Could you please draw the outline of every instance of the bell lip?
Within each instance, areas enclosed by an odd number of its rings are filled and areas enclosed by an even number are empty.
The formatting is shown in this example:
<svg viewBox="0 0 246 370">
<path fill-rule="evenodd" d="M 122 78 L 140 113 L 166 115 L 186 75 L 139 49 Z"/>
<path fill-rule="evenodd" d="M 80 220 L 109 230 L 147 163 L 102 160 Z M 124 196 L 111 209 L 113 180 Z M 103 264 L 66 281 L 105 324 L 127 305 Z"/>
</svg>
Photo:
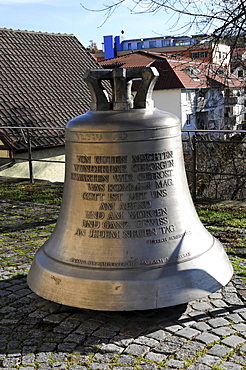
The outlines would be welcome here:
<svg viewBox="0 0 246 370">
<path fill-rule="evenodd" d="M 30 288 L 38 295 L 50 301 L 69 306 L 102 311 L 129 311 L 154 309 L 182 304 L 205 297 L 225 286 L 230 280 L 233 274 L 232 266 L 221 244 L 218 242 L 204 254 L 192 261 L 183 262 L 178 264 L 178 268 L 172 265 L 153 269 L 131 270 L 96 271 L 79 267 L 67 266 L 50 258 L 44 253 L 42 248 L 36 253 L 33 263 L 27 277 L 27 282 Z"/>
</svg>

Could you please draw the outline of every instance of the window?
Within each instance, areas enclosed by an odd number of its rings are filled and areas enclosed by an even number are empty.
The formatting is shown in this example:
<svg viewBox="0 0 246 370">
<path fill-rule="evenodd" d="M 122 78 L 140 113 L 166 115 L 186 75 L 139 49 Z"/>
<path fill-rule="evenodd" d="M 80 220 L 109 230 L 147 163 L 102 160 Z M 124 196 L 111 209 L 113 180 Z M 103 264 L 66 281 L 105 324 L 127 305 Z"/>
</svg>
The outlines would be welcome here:
<svg viewBox="0 0 246 370">
<path fill-rule="evenodd" d="M 177 46 L 190 45 L 191 43 L 190 39 L 187 39 L 183 40 L 176 40 L 175 42 L 175 46 Z"/>
<path fill-rule="evenodd" d="M 144 47 L 144 43 L 142 42 L 137 42 L 137 49 L 145 48 Z"/>
<path fill-rule="evenodd" d="M 217 58 L 220 59 L 221 59 L 221 53 L 222 52 L 218 51 L 216 53 Z"/>
<path fill-rule="evenodd" d="M 190 57 L 193 59 L 202 59 L 207 57 L 207 52 L 203 51 L 199 52 L 192 52 L 190 53 Z"/>
<path fill-rule="evenodd" d="M 131 43 L 128 43 L 127 46 L 128 50 L 131 50 L 132 48 Z"/>
<path fill-rule="evenodd" d="M 155 48 L 156 46 L 156 41 L 149 41 L 149 47 L 151 48 Z"/>
<path fill-rule="evenodd" d="M 243 70 L 238 70 L 238 78 L 243 77 Z"/>
<path fill-rule="evenodd" d="M 162 47 L 166 47 L 171 46 L 171 39 L 163 39 L 161 45 Z"/>
<path fill-rule="evenodd" d="M 186 125 L 189 126 L 192 124 L 191 121 L 191 117 L 192 115 L 191 114 L 187 114 L 186 119 Z"/>
</svg>

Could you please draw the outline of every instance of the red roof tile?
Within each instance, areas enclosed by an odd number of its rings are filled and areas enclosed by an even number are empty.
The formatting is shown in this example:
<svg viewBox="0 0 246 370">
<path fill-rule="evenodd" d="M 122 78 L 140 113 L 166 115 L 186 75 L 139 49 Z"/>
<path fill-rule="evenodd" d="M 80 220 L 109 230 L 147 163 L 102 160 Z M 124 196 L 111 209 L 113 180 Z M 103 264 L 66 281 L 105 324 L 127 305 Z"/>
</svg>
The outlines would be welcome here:
<svg viewBox="0 0 246 370">
<path fill-rule="evenodd" d="M 164 55 L 161 53 L 156 53 L 141 51 L 136 51 L 138 52 L 128 54 L 105 60 L 99 63 L 105 68 L 114 68 L 118 67 L 123 68 L 135 67 L 152 66 L 156 67 L 160 76 L 155 86 L 155 90 L 182 88 L 196 88 L 222 86 L 232 87 L 239 86 L 243 86 L 243 83 L 225 69 L 218 65 L 212 65 L 208 63 L 203 63 L 200 61 L 195 61 L 191 59 L 185 59 L 178 57 Z"/>
</svg>

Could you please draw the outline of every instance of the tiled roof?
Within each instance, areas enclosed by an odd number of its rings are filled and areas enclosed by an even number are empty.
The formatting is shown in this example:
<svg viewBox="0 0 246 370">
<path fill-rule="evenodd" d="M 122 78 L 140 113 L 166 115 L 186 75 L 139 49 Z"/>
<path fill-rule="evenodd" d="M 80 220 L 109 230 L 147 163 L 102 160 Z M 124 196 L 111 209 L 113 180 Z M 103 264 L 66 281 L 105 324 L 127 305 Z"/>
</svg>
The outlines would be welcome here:
<svg viewBox="0 0 246 370">
<path fill-rule="evenodd" d="M 35 136 L 32 140 L 33 147 L 45 147 L 64 144 L 63 131 L 42 130 L 41 127 L 59 127 L 63 128 L 70 119 L 83 113 L 89 109 L 91 98 L 89 91 L 82 77 L 85 71 L 90 68 L 100 68 L 100 66 L 74 35 L 54 34 L 5 29 L 0 29 L 0 59 L 1 79 L 0 102 L 0 137 L 11 146 L 13 150 L 26 149 L 26 139 L 27 131 L 20 128 L 24 126 L 40 128 L 34 131 L 30 129 L 30 135 Z M 19 129 L 6 128 L 2 126 L 19 127 Z"/>
<path fill-rule="evenodd" d="M 137 52 L 101 61 L 100 63 L 103 68 L 112 68 L 119 67 L 123 68 L 134 67 L 152 66 L 157 68 L 160 75 L 154 89 L 156 90 L 182 88 L 196 88 L 222 86 L 226 86 L 230 87 L 237 86 L 242 86 L 242 83 L 234 76 L 220 66 L 218 65 L 213 65 L 190 59 L 186 59 L 169 55 L 168 56 L 161 53 L 155 53 L 143 51 L 137 51 Z M 195 75 L 191 78 L 191 72 L 189 75 L 189 72 L 195 71 Z"/>
<path fill-rule="evenodd" d="M 99 62 L 101 66 L 106 69 L 107 68 L 117 68 L 121 67 L 124 68 L 139 67 L 148 66 L 152 64 L 156 59 L 156 57 L 149 54 L 150 53 L 144 52 L 132 52 L 132 53 L 104 60 Z"/>
</svg>

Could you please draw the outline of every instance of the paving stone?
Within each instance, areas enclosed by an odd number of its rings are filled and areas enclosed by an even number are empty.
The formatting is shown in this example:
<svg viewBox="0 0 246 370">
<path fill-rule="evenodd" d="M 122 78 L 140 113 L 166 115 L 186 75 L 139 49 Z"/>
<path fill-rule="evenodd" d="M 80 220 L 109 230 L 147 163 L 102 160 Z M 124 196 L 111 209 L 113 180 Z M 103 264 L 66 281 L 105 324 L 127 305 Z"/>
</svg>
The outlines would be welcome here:
<svg viewBox="0 0 246 370">
<path fill-rule="evenodd" d="M 123 346 L 121 347 L 126 347 L 133 342 L 134 339 L 132 338 L 130 338 L 122 336 L 115 336 L 115 337 L 109 341 L 119 346 L 119 347 Z"/>
<path fill-rule="evenodd" d="M 230 327 L 220 327 L 216 329 L 214 329 L 210 332 L 216 335 L 222 336 L 225 337 L 223 336 L 228 336 L 234 333 L 235 333 L 235 329 L 231 329 Z"/>
<path fill-rule="evenodd" d="M 234 293 L 228 292 L 230 293 L 225 293 L 224 292 L 223 297 L 226 303 L 236 305 L 243 305 L 243 301 L 240 299 L 236 293 Z"/>
<path fill-rule="evenodd" d="M 51 366 L 52 366 L 52 369 L 58 369 L 65 370 L 67 367 L 67 363 L 65 362 L 53 362 Z"/>
<path fill-rule="evenodd" d="M 36 361 L 39 362 L 48 362 L 48 361 L 51 357 L 52 353 L 50 352 L 41 352 L 37 354 L 36 355 Z"/>
<path fill-rule="evenodd" d="M 228 347 L 224 345 L 224 346 L 222 345 L 216 344 L 208 350 L 207 354 L 211 355 L 215 355 L 216 357 L 216 355 L 221 357 L 227 354 L 227 353 L 231 352 L 231 348 Z"/>
<path fill-rule="evenodd" d="M 177 359 L 191 360 L 195 357 L 197 352 L 202 350 L 205 348 L 205 344 L 203 343 L 190 341 L 186 344 L 183 345 L 179 350 L 175 352 L 175 355 Z"/>
<path fill-rule="evenodd" d="M 246 331 L 246 324 L 242 323 L 237 323 L 239 324 L 235 324 L 232 326 L 234 330 L 235 329 L 237 331 L 242 332 Z"/>
<path fill-rule="evenodd" d="M 230 323 L 229 321 L 223 318 L 215 318 L 210 320 L 209 319 L 208 324 L 212 326 L 210 327 L 216 328 L 229 325 Z"/>
<path fill-rule="evenodd" d="M 123 352 L 124 350 L 124 348 L 118 346 L 112 343 L 107 343 L 109 344 L 104 344 L 100 349 L 101 352 L 106 353 L 110 353 L 119 354 Z"/>
<path fill-rule="evenodd" d="M 150 348 L 147 346 L 135 344 L 131 344 L 125 349 L 125 353 L 130 354 L 137 356 L 143 356 L 148 352 Z"/>
<path fill-rule="evenodd" d="M 201 332 L 198 330 L 188 327 L 187 327 L 185 328 L 184 328 L 176 332 L 176 335 L 189 339 L 191 339 L 196 336 L 200 334 Z"/>
<path fill-rule="evenodd" d="M 90 362 L 89 369 L 92 370 L 106 370 L 110 369 L 111 365 L 110 367 L 110 364 L 104 363 L 96 363 L 92 362 L 91 364 Z"/>
<path fill-rule="evenodd" d="M 246 358 L 243 354 L 242 356 L 239 351 L 232 353 L 227 360 L 228 362 L 232 362 L 237 363 L 241 365 L 246 365 Z"/>
<path fill-rule="evenodd" d="M 57 348 L 57 344 L 55 343 L 50 342 L 46 342 L 42 344 L 39 348 L 40 351 L 43 352 L 49 351 L 53 351 Z M 27 353 L 33 352 L 35 351 L 30 351 Z"/>
<path fill-rule="evenodd" d="M 101 329 L 97 330 L 93 333 L 93 336 L 100 338 L 109 338 L 109 339 L 114 337 L 116 333 L 116 332 L 111 331 L 104 329 L 99 328 Z"/>
<path fill-rule="evenodd" d="M 73 342 L 77 344 L 78 344 L 84 341 L 82 340 L 85 339 L 86 336 L 84 335 L 72 333 L 73 334 L 69 334 L 65 339 L 66 342 Z"/>
<path fill-rule="evenodd" d="M 245 340 L 244 339 L 240 337 L 235 335 L 232 335 L 222 340 L 221 343 L 222 343 L 229 346 L 234 348 L 243 343 L 245 343 Z"/>
<path fill-rule="evenodd" d="M 220 361 L 221 363 L 221 361 L 220 357 L 216 356 L 208 355 L 209 354 L 205 354 L 197 358 L 197 362 L 202 363 L 209 366 L 216 366 Z"/>
<path fill-rule="evenodd" d="M 199 322 L 195 323 L 193 326 L 192 324 L 192 328 L 196 329 L 200 332 L 202 332 L 210 330 L 212 328 L 209 325 L 204 322 Z"/>
<path fill-rule="evenodd" d="M 225 370 L 242 370 L 243 368 L 244 367 L 238 364 L 236 364 L 232 362 L 223 362 L 219 365 L 220 369 Z"/>
<path fill-rule="evenodd" d="M 144 336 L 139 336 L 138 338 L 133 341 L 133 343 L 146 345 L 146 346 L 150 347 L 154 347 L 154 346 L 158 345 L 159 342 L 156 340 L 155 339 Z"/>
<path fill-rule="evenodd" d="M 188 370 L 211 370 L 211 367 L 204 364 L 195 363 L 191 365 L 186 368 Z"/>
<path fill-rule="evenodd" d="M 67 368 L 70 370 L 86 370 L 89 368 L 87 366 L 79 365 L 71 365 Z"/>
<path fill-rule="evenodd" d="M 221 291 L 217 291 L 217 292 L 212 293 L 207 297 L 212 300 L 221 299 L 222 298 L 222 294 Z"/>
<path fill-rule="evenodd" d="M 194 301 L 196 302 L 192 304 L 191 305 L 194 310 L 201 311 L 206 311 L 211 309 L 212 307 L 212 306 L 205 302 L 198 302 Z"/>
<path fill-rule="evenodd" d="M 141 370 L 157 370 L 157 365 L 150 362 L 147 362 L 141 361 L 138 366 Z"/>
<path fill-rule="evenodd" d="M 123 354 L 119 356 L 117 360 L 117 363 L 125 365 L 129 365 L 134 364 L 136 360 L 135 357 L 134 357 L 130 355 L 125 355 Z"/>
<path fill-rule="evenodd" d="M 67 354 L 62 352 L 57 352 L 59 353 L 55 353 L 51 355 L 51 357 L 52 361 L 56 362 L 61 361 L 59 362 L 66 361 L 67 359 Z"/>
<path fill-rule="evenodd" d="M 108 362 L 112 361 L 112 360 L 115 356 L 115 354 L 113 353 L 96 353 L 93 358 L 93 362 Z"/>
<path fill-rule="evenodd" d="M 22 358 L 22 362 L 21 360 L 22 365 L 25 365 L 34 364 L 35 358 L 35 356 L 33 355 L 24 355 Z"/>
<path fill-rule="evenodd" d="M 207 344 L 212 343 L 215 341 L 219 341 L 217 340 L 221 339 L 217 336 L 213 334 L 209 333 L 203 333 L 199 335 L 195 338 L 198 340 L 202 342 Z"/>
<path fill-rule="evenodd" d="M 245 353 L 246 355 L 246 344 L 244 344 L 240 347 L 240 351 Z"/>
<path fill-rule="evenodd" d="M 233 322 L 235 323 L 233 324 L 236 324 L 242 322 L 242 319 L 240 315 L 236 313 L 228 315 L 227 319 Z"/>
<path fill-rule="evenodd" d="M 149 337 L 157 340 L 158 341 L 164 340 L 166 337 L 170 336 L 170 333 L 161 329 L 148 334 L 147 337 Z M 177 327 L 182 328 L 181 326 L 177 325 L 176 325 Z M 169 326 L 167 329 L 169 330 Z"/>
<path fill-rule="evenodd" d="M 77 349 L 76 352 L 70 356 L 69 357 L 69 362 L 71 363 L 83 365 L 90 360 L 90 356 L 84 354 L 80 354 L 80 351 L 77 352 Z"/>
<path fill-rule="evenodd" d="M 19 365 L 21 361 L 19 358 L 12 357 L 8 357 L 6 358 L 2 361 L 3 367 L 11 367 Z"/>
<path fill-rule="evenodd" d="M 213 305 L 214 306 L 218 308 L 222 307 L 226 307 L 228 306 L 226 302 L 221 299 L 214 299 L 212 303 Z"/>
<path fill-rule="evenodd" d="M 69 352 L 74 350 L 76 346 L 76 343 L 71 343 L 65 342 L 67 343 L 62 343 L 58 344 L 57 349 L 58 347 L 58 350 L 62 351 Z"/>
<path fill-rule="evenodd" d="M 181 369 L 181 368 L 183 369 L 185 365 L 185 362 L 183 361 L 173 359 L 169 359 L 165 362 L 165 366 L 168 366 L 175 369 Z"/>
<path fill-rule="evenodd" d="M 51 364 L 47 363 L 40 363 L 37 365 L 37 369 L 40 370 L 49 370 L 51 368 Z"/>
<path fill-rule="evenodd" d="M 173 337 L 169 337 L 163 342 L 162 342 L 154 348 L 151 350 L 158 353 L 167 354 L 171 354 L 178 350 L 185 341 L 185 339 L 183 338 Z"/>
<path fill-rule="evenodd" d="M 146 354 L 145 357 L 147 359 L 151 361 L 157 362 L 161 362 L 165 360 L 166 358 L 167 357 L 163 354 L 152 352 L 150 352 Z"/>
</svg>

